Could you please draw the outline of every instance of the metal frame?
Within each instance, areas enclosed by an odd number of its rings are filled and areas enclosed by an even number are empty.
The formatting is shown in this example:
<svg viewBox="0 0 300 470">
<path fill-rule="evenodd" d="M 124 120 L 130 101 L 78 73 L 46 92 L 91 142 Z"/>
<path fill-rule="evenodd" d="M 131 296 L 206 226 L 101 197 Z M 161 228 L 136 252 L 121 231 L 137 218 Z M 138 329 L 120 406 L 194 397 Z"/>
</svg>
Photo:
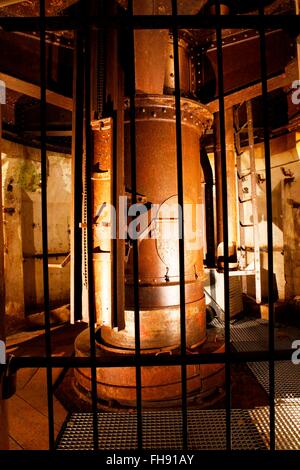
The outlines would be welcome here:
<svg viewBox="0 0 300 470">
<path fill-rule="evenodd" d="M 272 230 L 272 197 L 269 136 L 267 105 L 267 79 L 265 29 L 270 28 L 298 29 L 299 19 L 293 16 L 264 16 L 264 7 L 260 7 L 259 16 L 220 16 L 220 0 L 217 1 L 217 11 L 215 16 L 177 16 L 177 0 L 172 0 L 172 16 L 133 16 L 132 0 L 129 0 L 128 14 L 122 16 L 114 16 L 97 18 L 89 15 L 82 3 L 82 15 L 75 17 L 45 17 L 45 0 L 40 0 L 40 16 L 35 18 L 0 18 L 0 27 L 8 31 L 38 31 L 40 35 L 41 109 L 42 209 L 43 245 L 43 259 L 46 357 L 15 357 L 11 363 L 12 369 L 31 367 L 45 367 L 47 371 L 47 385 L 49 424 L 49 449 L 54 450 L 54 433 L 52 367 L 86 367 L 92 370 L 92 398 L 94 450 L 98 450 L 96 367 L 136 367 L 137 418 L 138 448 L 143 449 L 141 383 L 141 367 L 149 365 L 180 365 L 182 369 L 182 397 L 183 449 L 187 449 L 188 440 L 187 417 L 186 368 L 188 364 L 224 363 L 226 367 L 226 447 L 229 452 L 232 448 L 230 372 L 232 363 L 269 361 L 270 401 L 270 450 L 275 450 L 274 360 L 290 360 L 293 350 L 276 351 L 274 345 L 274 328 Z M 84 136 L 87 172 L 89 175 L 91 160 L 89 111 L 90 50 L 89 42 L 89 33 L 92 26 L 106 29 L 115 28 L 124 28 L 129 30 L 131 37 L 131 74 L 130 99 L 132 188 L 132 201 L 136 202 L 135 99 L 134 59 L 133 37 L 134 29 L 172 28 L 174 36 L 174 45 L 177 155 L 178 185 L 178 199 L 183 208 L 182 157 L 181 138 L 180 97 L 178 43 L 178 28 L 215 28 L 217 35 L 221 152 L 222 156 L 224 237 L 225 315 L 225 353 L 197 355 L 186 355 L 185 324 L 184 250 L 184 238 L 179 241 L 180 256 L 181 355 L 176 357 L 170 356 L 149 357 L 140 355 L 139 293 L 138 282 L 138 257 L 137 240 L 133 244 L 134 263 L 135 333 L 135 355 L 127 358 L 113 356 L 97 357 L 95 340 L 93 298 L 93 286 L 91 281 L 89 288 L 89 309 L 91 354 L 89 358 L 61 357 L 51 357 L 51 340 L 49 298 L 47 220 L 46 109 L 46 63 L 45 59 L 46 31 L 67 30 L 77 31 L 82 50 L 84 45 L 84 64 L 80 61 L 77 66 L 79 84 L 84 81 L 79 69 L 84 65 L 84 74 L 86 98 L 85 107 L 85 123 L 83 123 L 82 104 L 79 90 L 75 91 L 80 105 L 74 109 L 76 117 L 73 136 L 79 150 L 83 145 L 82 136 Z M 225 108 L 223 79 L 222 28 L 259 28 L 261 49 L 261 78 L 264 113 L 264 130 L 267 197 L 269 314 L 269 350 L 243 353 L 232 352 L 230 348 L 229 276 L 228 253 L 228 240 L 225 131 Z M 75 235 L 75 250 L 78 250 L 73 267 L 75 294 L 81 283 L 79 270 L 82 246 L 79 231 L 75 228 L 82 215 L 76 204 L 74 211 Z M 89 256 L 88 257 L 88 278 L 93 279 L 92 246 L 92 226 L 90 177 L 87 181 L 88 209 L 87 214 Z M 78 158 L 74 165 L 75 177 L 75 195 L 82 187 L 80 163 Z"/>
<path fill-rule="evenodd" d="M 255 299 L 257 304 L 261 304 L 261 274 L 260 251 L 258 217 L 257 193 L 256 188 L 257 183 L 256 176 L 257 176 L 256 169 L 254 142 L 253 120 L 252 109 L 252 103 L 250 99 L 245 102 L 247 118 L 247 122 L 240 127 L 239 120 L 239 110 L 243 103 L 234 109 L 235 131 L 236 149 L 237 155 L 236 159 L 237 163 L 238 192 L 239 204 L 240 246 L 242 263 L 241 263 L 241 269 L 237 274 L 242 276 L 243 293 L 247 291 L 247 284 L 245 276 L 250 275 L 255 275 Z M 250 162 L 250 169 L 246 174 L 242 172 L 241 157 L 243 154 L 240 143 L 240 132 L 246 128 L 248 135 L 248 143 Z M 248 228 L 252 229 L 252 234 L 254 258 L 254 269 L 249 269 L 248 265 L 247 254 L 249 249 L 245 244 L 245 230 Z M 252 209 L 253 223 L 249 224 L 244 224 L 244 203 L 251 202 Z M 250 175 L 251 185 L 251 194 L 246 199 L 243 195 L 243 180 Z"/>
</svg>

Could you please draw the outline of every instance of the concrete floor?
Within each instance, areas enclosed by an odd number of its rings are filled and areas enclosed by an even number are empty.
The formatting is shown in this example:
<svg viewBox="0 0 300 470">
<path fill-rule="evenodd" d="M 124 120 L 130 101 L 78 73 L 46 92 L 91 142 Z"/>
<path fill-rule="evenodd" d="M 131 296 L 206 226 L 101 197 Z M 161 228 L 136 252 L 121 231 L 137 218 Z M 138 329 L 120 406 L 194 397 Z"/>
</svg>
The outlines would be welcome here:
<svg viewBox="0 0 300 470">
<path fill-rule="evenodd" d="M 17 374 L 17 390 L 14 396 L 7 400 L 8 418 L 9 446 L 10 450 L 48 450 L 48 414 L 47 391 L 46 370 L 42 368 L 38 369 L 27 369 L 19 370 Z M 9 352 L 13 352 L 15 356 L 45 356 L 45 337 L 42 331 L 36 331 L 34 332 L 24 332 L 7 338 L 7 347 Z M 81 324 L 76 325 L 66 325 L 55 328 L 52 332 L 52 352 L 53 356 L 69 356 L 73 354 L 74 348 L 74 340 L 77 335 L 85 326 Z M 67 411 L 58 400 L 53 396 L 54 414 L 55 435 L 56 437 L 67 415 Z M 63 369 L 53 369 L 52 382 L 54 386 Z"/>
</svg>

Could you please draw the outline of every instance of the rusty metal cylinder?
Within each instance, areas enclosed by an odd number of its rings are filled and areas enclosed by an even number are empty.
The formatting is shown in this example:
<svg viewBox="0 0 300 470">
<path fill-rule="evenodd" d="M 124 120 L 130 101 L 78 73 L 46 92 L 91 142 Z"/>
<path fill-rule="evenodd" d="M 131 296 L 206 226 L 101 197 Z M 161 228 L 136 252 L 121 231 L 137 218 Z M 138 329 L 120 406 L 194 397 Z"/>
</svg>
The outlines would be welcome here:
<svg viewBox="0 0 300 470">
<path fill-rule="evenodd" d="M 139 302 L 141 354 L 179 354 L 181 341 L 180 320 L 180 288 L 179 247 L 180 225 L 182 221 L 178 202 L 175 98 L 171 96 L 143 95 L 136 98 L 136 179 L 138 197 L 147 209 L 144 216 L 146 223 L 144 228 L 137 232 L 139 259 Z M 200 139 L 206 128 L 211 126 L 212 116 L 205 106 L 183 97 L 181 101 L 184 219 L 185 286 L 186 316 L 186 345 L 192 351 L 221 351 L 223 345 L 207 339 L 205 302 L 203 286 L 203 217 L 204 183 L 200 160 Z M 125 270 L 125 329 L 117 329 L 103 323 L 97 334 L 98 343 L 97 354 L 101 357 L 107 354 L 134 354 L 135 349 L 134 278 L 132 251 L 128 251 Z M 181 396 L 181 367 L 142 367 L 143 402 L 145 406 L 161 406 L 178 402 Z M 108 403 L 115 402 L 119 405 L 135 406 L 136 395 L 135 368 L 97 368 L 97 386 L 99 400 Z M 223 366 L 217 365 L 188 366 L 187 371 L 187 384 L 188 396 L 202 399 L 218 390 L 223 382 Z M 125 185 L 127 189 L 128 209 L 131 205 L 131 163 L 130 118 L 125 109 Z M 75 375 L 76 390 L 80 393 L 90 389 L 90 371 L 76 368 Z M 88 330 L 77 337 L 75 348 L 77 357 L 89 355 L 89 341 Z M 104 159 L 105 149 L 109 148 L 109 134 L 103 142 L 104 134 L 98 133 L 97 138 Z M 105 191 L 105 184 L 109 186 L 109 176 L 104 174 L 105 182 L 103 189 L 98 192 L 100 208 Z M 95 262 L 93 268 L 100 270 L 102 265 Z M 101 279 L 101 274 L 96 270 L 95 277 Z M 104 160 L 100 166 L 105 170 Z M 103 295 L 96 289 L 96 295 Z"/>
<path fill-rule="evenodd" d="M 142 390 L 142 403 L 144 408 L 177 406 L 181 404 L 182 385 L 181 380 L 181 366 L 148 366 L 141 368 Z M 97 367 L 96 372 L 97 394 L 100 407 L 113 410 L 123 407 L 136 407 L 136 367 Z M 187 392 L 189 400 L 203 407 L 209 405 L 222 397 L 224 380 L 224 366 L 220 364 L 198 364 L 187 366 Z M 85 401 L 91 390 L 91 372 L 89 368 L 74 369 L 74 383 L 76 391 Z M 90 353 L 89 330 L 85 330 L 76 338 L 75 349 L 77 357 L 88 357 Z M 225 352 L 223 341 L 210 334 L 205 344 L 197 351 L 205 354 Z M 118 354 L 128 354 L 128 350 L 104 348 L 102 344 L 97 350 L 97 356 L 100 360 L 114 352 Z M 168 353 L 178 354 L 178 350 Z M 153 354 L 152 349 L 148 354 Z M 161 353 L 156 350 L 156 354 Z"/>
<path fill-rule="evenodd" d="M 206 315 L 203 279 L 204 180 L 200 163 L 200 139 L 212 123 L 212 115 L 205 106 L 188 98 L 197 95 L 197 57 L 194 53 L 189 33 L 181 34 L 179 41 L 179 55 L 181 82 L 181 106 L 181 125 L 184 217 L 178 203 L 178 187 L 176 120 L 176 110 L 174 94 L 175 84 L 174 78 L 173 37 L 164 31 L 157 33 L 147 50 L 149 32 L 135 35 L 136 61 L 136 89 L 138 94 L 135 98 L 135 140 L 137 205 L 132 204 L 131 158 L 132 152 L 130 113 L 130 105 L 125 100 L 124 147 L 124 158 L 126 199 L 126 229 L 125 286 L 124 328 L 113 327 L 111 303 L 115 302 L 111 286 L 112 242 L 102 237 L 112 229 L 113 221 L 104 205 L 112 200 L 112 141 L 112 124 L 99 121 L 93 124 L 94 153 L 93 203 L 94 207 L 94 279 L 97 322 L 100 326 L 96 335 L 98 343 L 97 354 L 100 358 L 109 355 L 133 355 L 135 351 L 135 317 L 134 274 L 132 242 L 133 237 L 137 238 L 138 260 L 140 339 L 141 354 L 179 354 L 181 342 L 179 239 L 184 226 L 184 275 L 186 323 L 186 345 L 189 352 L 221 352 L 224 346 L 214 338 L 208 338 L 206 330 Z M 181 398 L 182 387 L 181 366 L 142 367 L 142 400 L 144 406 L 166 406 L 177 403 Z M 119 406 L 136 406 L 136 375 L 134 367 L 96 367 L 98 400 L 110 405 L 114 402 Z M 218 364 L 187 366 L 187 387 L 188 397 L 202 400 L 220 389 L 224 379 L 223 366 Z M 78 393 L 88 394 L 91 387 L 90 371 L 86 369 L 75 369 L 75 385 Z M 75 346 L 76 355 L 85 357 L 90 354 L 89 335 L 87 330 L 78 336 Z M 158 62 L 156 51 L 160 44 L 162 49 Z M 142 59 L 146 53 L 147 65 Z M 149 70 L 148 61 L 154 68 Z M 132 223 L 135 229 L 131 232 Z"/>
<path fill-rule="evenodd" d="M 136 98 L 136 145 L 137 191 L 141 200 L 151 209 L 146 215 L 146 227 L 141 237 L 137 236 L 139 255 L 139 287 L 141 338 L 141 349 L 172 348 L 180 346 L 180 319 L 179 246 L 178 235 L 181 224 L 177 193 L 176 138 L 175 98 L 167 96 L 149 96 Z M 182 99 L 182 139 L 184 202 L 185 272 L 186 327 L 186 341 L 188 347 L 202 344 L 206 338 L 205 304 L 203 286 L 203 176 L 199 161 L 200 149 L 200 138 L 206 128 L 211 125 L 211 115 L 205 107 L 189 99 Z M 103 327 L 101 332 L 104 343 L 133 350 L 135 346 L 134 327 L 134 292 L 132 251 L 130 251 L 125 270 L 125 329 L 120 331 Z M 125 184 L 129 191 L 128 195 L 130 203 L 131 173 L 130 123 L 125 112 Z M 148 230 L 147 237 L 143 234 Z"/>
<path fill-rule="evenodd" d="M 180 320 L 180 301 L 179 236 L 181 219 L 178 205 L 176 127 L 175 98 L 171 96 L 143 95 L 135 99 L 136 111 L 136 181 L 138 197 L 147 209 L 143 216 L 147 224 L 137 234 L 139 257 L 139 302 L 141 354 L 179 354 L 181 341 Z M 186 314 L 186 342 L 188 350 L 206 353 L 223 351 L 223 343 L 207 336 L 205 302 L 203 286 L 203 213 L 204 183 L 200 160 L 200 138 L 212 122 L 212 116 L 205 106 L 183 97 L 181 103 L 184 219 L 185 288 Z M 103 322 L 97 333 L 98 344 L 97 355 L 104 358 L 106 354 L 131 355 L 135 353 L 135 325 L 133 285 L 134 277 L 132 251 L 128 251 L 126 260 L 125 277 L 125 329 L 119 329 Z M 176 405 L 181 401 L 181 366 L 142 367 L 142 402 L 145 407 Z M 97 367 L 97 391 L 100 407 L 134 407 L 136 403 L 136 376 L 134 367 L 119 368 Z M 204 406 L 207 400 L 219 399 L 224 377 L 224 367 L 219 364 L 187 366 L 187 396 Z M 97 125 L 94 143 L 99 152 L 95 157 L 94 210 L 102 207 L 103 199 L 109 200 L 110 189 L 109 160 L 111 132 Z M 130 122 L 127 104 L 125 112 L 125 185 L 127 189 L 128 207 L 131 207 L 131 157 Z M 84 398 L 91 387 L 90 370 L 76 368 L 74 378 L 76 391 Z M 94 258 L 97 315 L 105 317 L 103 302 L 97 303 L 97 297 L 102 294 L 103 277 L 100 271 L 103 266 Z M 87 329 L 77 337 L 75 347 L 77 356 L 88 356 L 90 352 L 89 333 Z M 102 247 L 110 248 L 100 243 L 101 250 L 97 250 L 98 238 L 94 236 L 96 256 L 103 256 Z M 108 213 L 94 222 L 105 227 L 108 223 Z M 97 186 L 101 179 L 102 185 Z"/>
<path fill-rule="evenodd" d="M 192 35 L 188 32 L 182 29 L 179 33 L 178 46 L 180 80 L 180 88 L 182 96 L 192 97 L 196 97 L 201 84 L 200 52 L 196 42 Z M 167 49 L 164 88 L 165 94 L 174 94 L 175 88 L 174 54 L 174 43 L 172 34 L 170 31 Z"/>
</svg>

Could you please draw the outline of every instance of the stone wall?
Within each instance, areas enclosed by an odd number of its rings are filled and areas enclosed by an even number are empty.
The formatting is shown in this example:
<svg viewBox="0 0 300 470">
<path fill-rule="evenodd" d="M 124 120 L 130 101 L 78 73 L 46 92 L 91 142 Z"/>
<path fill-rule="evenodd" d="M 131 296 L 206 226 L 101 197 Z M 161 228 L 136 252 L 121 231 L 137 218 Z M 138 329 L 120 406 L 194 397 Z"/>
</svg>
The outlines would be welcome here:
<svg viewBox="0 0 300 470">
<path fill-rule="evenodd" d="M 2 144 L 3 199 L 4 211 L 6 307 L 6 313 L 22 317 L 27 314 L 43 308 L 42 239 L 41 196 L 41 177 L 40 150 L 8 141 L 3 139 Z M 71 157 L 67 155 L 49 151 L 47 155 L 48 171 L 48 236 L 49 264 L 60 264 L 70 249 L 70 236 L 71 186 Z M 54 306 L 69 303 L 70 279 L 70 264 L 63 269 L 49 268 L 50 303 Z"/>
<path fill-rule="evenodd" d="M 271 158 L 273 225 L 273 251 L 274 273 L 278 298 L 282 300 L 292 298 L 300 293 L 300 257 L 299 253 L 300 243 L 300 159 L 299 133 L 292 133 L 287 135 L 271 140 Z M 261 253 L 261 264 L 262 290 L 263 298 L 267 296 L 268 259 L 267 240 L 266 183 L 262 181 L 257 184 L 259 224 L 259 230 Z M 262 143 L 255 146 L 257 172 L 263 181 L 265 176 L 264 147 Z M 252 222 L 252 210 L 250 202 L 244 204 L 246 224 Z M 252 235 L 252 228 L 247 228 L 246 233 L 246 246 L 253 246 Z M 247 277 L 248 293 L 254 295 L 254 279 Z M 249 167 L 249 154 L 245 152 L 242 160 L 245 173 Z M 244 186 L 248 187 L 251 194 L 250 179 L 245 181 Z M 251 262 L 251 253 L 249 258 Z"/>
</svg>

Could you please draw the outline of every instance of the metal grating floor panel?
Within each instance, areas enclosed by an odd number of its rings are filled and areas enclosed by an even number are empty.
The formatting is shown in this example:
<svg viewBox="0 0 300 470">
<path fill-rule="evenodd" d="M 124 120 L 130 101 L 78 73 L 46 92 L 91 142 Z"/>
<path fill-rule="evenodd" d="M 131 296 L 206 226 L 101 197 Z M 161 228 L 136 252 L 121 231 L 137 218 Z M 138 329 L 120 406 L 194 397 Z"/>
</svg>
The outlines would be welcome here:
<svg viewBox="0 0 300 470">
<path fill-rule="evenodd" d="M 286 402 L 275 406 L 275 424 L 276 434 L 275 438 L 276 450 L 300 450 L 300 435 L 299 431 L 300 427 L 300 401 L 290 402 L 292 403 Z M 266 441 L 268 444 L 269 428 L 269 407 L 260 407 L 252 410 L 249 410 L 252 418 L 255 422 L 260 433 L 266 437 Z"/>
<path fill-rule="evenodd" d="M 232 410 L 232 450 L 261 450 L 268 449 L 269 437 L 269 407 L 259 407 L 251 410 Z M 194 410 L 188 412 L 189 450 L 226 450 L 226 443 L 225 410 Z M 180 450 L 182 442 L 181 422 L 181 411 L 176 411 L 143 412 L 143 446 L 145 450 Z M 99 450 L 133 450 L 137 448 L 136 434 L 137 430 L 135 413 L 99 413 L 98 417 L 99 427 Z M 300 402 L 282 403 L 276 406 L 276 450 L 300 450 Z M 67 420 L 57 443 L 57 450 L 93 450 L 93 426 L 91 413 L 73 413 Z"/>
<path fill-rule="evenodd" d="M 226 416 L 224 410 L 193 410 L 188 412 L 189 450 L 226 450 Z M 145 450 L 157 449 L 180 450 L 182 446 L 182 416 L 180 411 L 151 411 L 143 413 L 143 446 Z M 137 448 L 136 434 L 137 430 L 135 413 L 98 413 L 99 431 L 99 450 L 132 450 Z M 93 450 L 93 426 L 91 413 L 74 413 L 68 419 L 58 440 L 57 450 Z M 233 449 L 238 450 L 261 450 L 266 449 L 266 438 L 260 431 L 248 410 L 232 410 L 232 427 Z"/>
<path fill-rule="evenodd" d="M 233 346 L 238 352 L 257 351 L 268 350 L 268 324 L 258 319 L 256 320 L 242 320 L 232 323 L 231 328 L 231 337 Z M 275 395 L 276 399 L 295 399 L 300 398 L 300 367 L 294 364 L 290 361 L 277 361 L 275 364 Z M 269 393 L 269 367 L 268 362 L 262 362 L 260 363 L 247 363 L 248 366 L 267 393 Z M 275 333 L 276 349 L 290 349 L 294 337 L 288 334 L 280 335 Z M 220 329 L 224 328 L 224 322 L 216 318 L 213 322 L 214 326 Z"/>
</svg>

